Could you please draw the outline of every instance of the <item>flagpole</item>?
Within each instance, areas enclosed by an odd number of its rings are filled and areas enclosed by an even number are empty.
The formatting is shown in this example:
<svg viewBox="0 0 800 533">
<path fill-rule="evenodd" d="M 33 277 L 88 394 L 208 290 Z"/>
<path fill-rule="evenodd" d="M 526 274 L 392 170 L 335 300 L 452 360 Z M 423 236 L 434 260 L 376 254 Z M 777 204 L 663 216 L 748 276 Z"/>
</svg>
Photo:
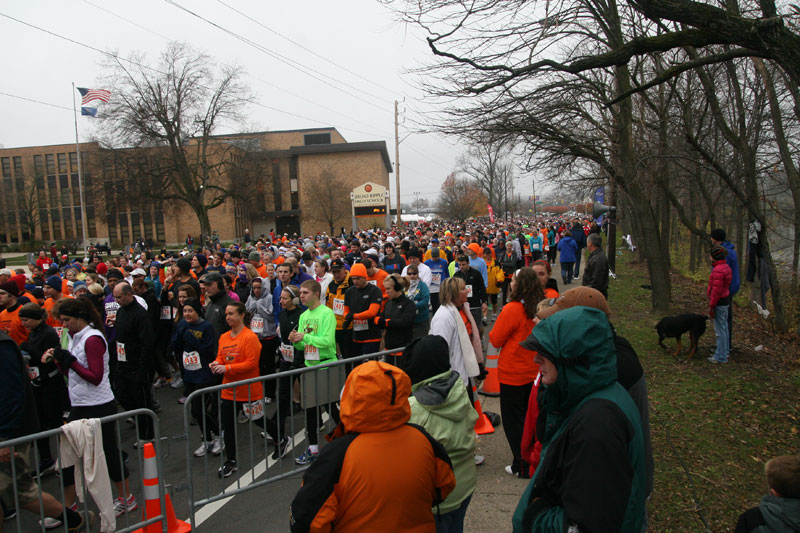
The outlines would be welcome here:
<svg viewBox="0 0 800 533">
<path fill-rule="evenodd" d="M 84 207 L 85 203 L 83 187 L 82 162 L 81 154 L 79 145 L 77 111 L 74 95 L 75 89 L 74 81 L 72 84 L 72 93 L 74 117 L 76 150 L 78 163 L 78 177 L 80 204 L 82 235 L 83 242 L 82 244 L 84 259 L 88 257 L 87 250 L 88 250 L 87 231 L 87 221 Z"/>
</svg>

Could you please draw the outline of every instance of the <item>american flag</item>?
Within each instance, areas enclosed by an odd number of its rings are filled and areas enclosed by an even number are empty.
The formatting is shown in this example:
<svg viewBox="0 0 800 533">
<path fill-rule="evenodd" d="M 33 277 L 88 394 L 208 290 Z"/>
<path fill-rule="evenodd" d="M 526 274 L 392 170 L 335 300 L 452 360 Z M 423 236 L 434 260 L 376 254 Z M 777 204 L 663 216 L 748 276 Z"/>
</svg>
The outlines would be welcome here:
<svg viewBox="0 0 800 533">
<path fill-rule="evenodd" d="M 111 91 L 100 89 L 92 89 L 77 87 L 77 89 L 80 93 L 82 97 L 81 105 L 84 105 L 94 100 L 100 100 L 104 103 L 108 101 L 111 95 Z"/>
</svg>

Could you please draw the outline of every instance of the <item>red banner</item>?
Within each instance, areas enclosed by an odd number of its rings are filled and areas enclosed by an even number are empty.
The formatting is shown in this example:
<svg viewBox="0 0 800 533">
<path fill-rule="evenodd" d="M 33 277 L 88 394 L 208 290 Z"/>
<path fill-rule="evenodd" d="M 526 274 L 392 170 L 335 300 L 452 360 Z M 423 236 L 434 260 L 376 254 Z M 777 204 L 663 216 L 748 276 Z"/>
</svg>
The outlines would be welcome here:
<svg viewBox="0 0 800 533">
<path fill-rule="evenodd" d="M 488 211 L 490 218 L 490 222 L 493 224 L 495 220 L 493 209 L 491 205 L 489 204 L 487 204 Z"/>
</svg>

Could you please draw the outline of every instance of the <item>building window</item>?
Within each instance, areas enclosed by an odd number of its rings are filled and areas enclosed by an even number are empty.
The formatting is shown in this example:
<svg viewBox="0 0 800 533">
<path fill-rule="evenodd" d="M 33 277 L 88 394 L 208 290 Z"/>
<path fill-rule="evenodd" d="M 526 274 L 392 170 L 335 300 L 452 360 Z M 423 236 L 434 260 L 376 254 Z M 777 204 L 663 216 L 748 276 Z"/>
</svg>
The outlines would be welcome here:
<svg viewBox="0 0 800 533">
<path fill-rule="evenodd" d="M 149 211 L 144 211 L 142 214 L 142 219 L 144 226 L 144 239 L 151 239 L 154 237 L 153 232 L 152 218 L 152 213 Z"/>
<path fill-rule="evenodd" d="M 49 175 L 53 175 L 56 173 L 55 168 L 55 159 L 53 154 L 46 154 L 47 174 Z"/>
<path fill-rule="evenodd" d="M 2 173 L 3 177 L 11 177 L 11 162 L 10 158 L 6 157 L 1 158 L 2 164 Z"/>
<path fill-rule="evenodd" d="M 22 156 L 14 156 L 13 158 L 14 172 L 15 177 L 21 177 L 24 175 L 22 161 Z"/>
<path fill-rule="evenodd" d="M 164 217 L 162 212 L 158 212 L 156 215 L 156 240 L 159 242 L 164 243 L 166 242 L 164 222 Z"/>
<path fill-rule="evenodd" d="M 106 219 L 108 230 L 110 240 L 117 240 L 117 227 L 116 218 L 113 213 L 108 213 Z"/>
<path fill-rule="evenodd" d="M 63 174 L 67 172 L 67 157 L 65 153 L 59 153 L 58 155 L 57 153 L 58 161 L 58 170 L 59 174 Z"/>
<path fill-rule="evenodd" d="M 272 160 L 272 177 L 273 187 L 274 209 L 276 211 L 282 211 L 282 193 L 280 183 L 280 167 L 279 160 Z"/>
<path fill-rule="evenodd" d="M 331 137 L 330 133 L 318 133 L 316 134 L 308 134 L 304 135 L 304 143 L 306 146 L 313 145 L 331 144 Z"/>
<path fill-rule="evenodd" d="M 41 155 L 34 155 L 34 168 L 36 176 L 40 176 L 44 174 L 44 164 L 43 159 Z"/>
<path fill-rule="evenodd" d="M 141 231 L 139 223 L 139 212 L 132 212 L 130 216 L 131 225 L 134 238 L 139 238 L 141 235 Z"/>
<path fill-rule="evenodd" d="M 72 151 L 69 155 L 70 168 L 70 172 L 78 172 L 78 164 L 77 153 Z"/>
<path fill-rule="evenodd" d="M 97 232 L 95 220 L 95 211 L 93 206 L 88 206 L 86 209 L 86 213 L 89 238 L 96 239 L 97 237 Z"/>
<path fill-rule="evenodd" d="M 41 231 L 42 239 L 46 241 L 50 239 L 50 232 L 48 218 L 48 213 L 47 209 L 39 209 L 39 222 Z"/>
<path fill-rule="evenodd" d="M 59 176 L 59 180 L 60 188 L 63 189 L 67 189 L 69 186 L 69 176 L 66 174 L 62 174 L 60 175 Z"/>
<path fill-rule="evenodd" d="M 130 230 L 128 226 L 128 217 L 126 213 L 120 213 L 119 218 L 120 238 L 124 247 L 131 243 L 130 234 Z"/>
</svg>

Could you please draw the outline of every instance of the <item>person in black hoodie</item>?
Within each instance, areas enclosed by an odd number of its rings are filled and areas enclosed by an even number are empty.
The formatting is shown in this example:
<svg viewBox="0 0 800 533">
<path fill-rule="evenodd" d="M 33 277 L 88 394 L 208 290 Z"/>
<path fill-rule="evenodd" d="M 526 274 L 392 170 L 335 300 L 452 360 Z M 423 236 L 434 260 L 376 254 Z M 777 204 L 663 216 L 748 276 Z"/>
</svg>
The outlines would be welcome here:
<svg viewBox="0 0 800 533">
<path fill-rule="evenodd" d="M 63 424 L 62 413 L 69 408 L 64 400 L 67 396 L 66 384 L 54 362 L 42 363 L 42 356 L 47 349 L 60 347 L 60 341 L 54 328 L 45 323 L 46 313 L 37 303 L 28 303 L 20 308 L 19 314 L 22 324 L 29 333 L 28 340 L 20 344 L 23 355 L 28 357 L 28 374 L 33 388 L 37 412 L 42 430 L 58 428 Z M 40 458 L 39 471 L 44 473 L 55 466 L 55 461 L 51 453 L 49 437 L 37 440 L 37 446 Z"/>
<path fill-rule="evenodd" d="M 416 312 L 415 303 L 405 295 L 410 285 L 410 280 L 394 273 L 385 278 L 383 283 L 387 294 L 387 300 L 384 309 L 374 320 L 375 325 L 382 329 L 386 329 L 384 344 L 386 349 L 403 348 L 409 344 L 413 337 L 413 329 Z M 388 356 L 385 361 L 398 367 L 400 354 Z"/>
<path fill-rule="evenodd" d="M 116 356 L 117 366 L 115 396 L 124 409 L 129 410 L 140 408 L 153 409 L 153 403 L 150 389 L 152 384 L 154 340 L 155 336 L 151 318 L 143 307 L 136 301 L 132 288 L 125 282 L 115 285 L 113 296 L 120 306 L 117 312 L 115 323 L 116 333 Z M 143 445 L 143 441 L 151 441 L 155 435 L 151 417 L 142 415 L 138 417 L 139 441 L 138 445 Z"/>
<path fill-rule="evenodd" d="M 218 337 L 230 329 L 225 318 L 225 310 L 227 306 L 234 301 L 228 294 L 222 276 L 215 272 L 206 275 L 204 281 L 206 296 L 206 310 L 205 308 L 206 319 L 214 328 Z"/>
</svg>

